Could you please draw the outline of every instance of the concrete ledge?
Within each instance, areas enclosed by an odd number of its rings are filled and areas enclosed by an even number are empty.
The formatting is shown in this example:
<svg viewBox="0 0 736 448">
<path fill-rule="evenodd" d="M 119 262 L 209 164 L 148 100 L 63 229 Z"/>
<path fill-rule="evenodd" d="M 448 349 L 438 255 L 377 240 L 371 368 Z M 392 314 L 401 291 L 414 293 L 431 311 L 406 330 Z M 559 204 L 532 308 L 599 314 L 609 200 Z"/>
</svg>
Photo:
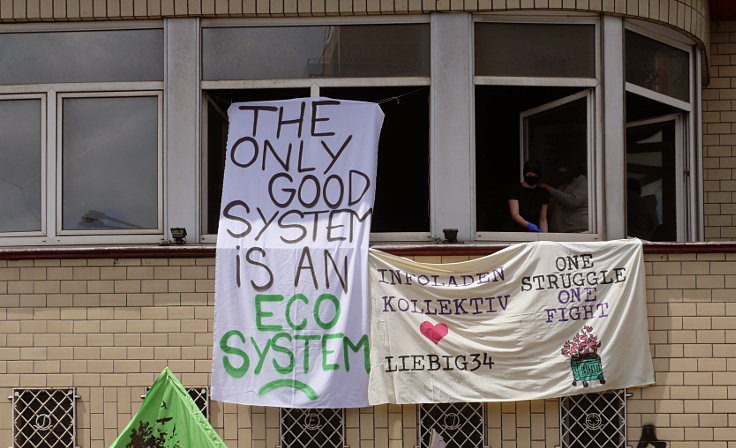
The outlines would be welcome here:
<svg viewBox="0 0 736 448">
<path fill-rule="evenodd" d="M 172 245 L 166 246 L 144 245 L 125 245 L 123 246 L 85 246 L 63 247 L 21 247 L 0 249 L 0 260 L 43 259 L 119 258 L 210 258 L 215 256 L 215 247 L 211 245 Z M 404 256 L 449 255 L 471 255 L 480 256 L 495 253 L 509 246 L 511 244 L 487 244 L 477 243 L 455 244 L 431 244 L 403 243 L 388 244 L 383 243 L 371 245 L 371 247 L 396 255 Z M 736 241 L 730 242 L 666 243 L 644 243 L 643 249 L 646 254 L 691 253 L 736 253 Z"/>
</svg>

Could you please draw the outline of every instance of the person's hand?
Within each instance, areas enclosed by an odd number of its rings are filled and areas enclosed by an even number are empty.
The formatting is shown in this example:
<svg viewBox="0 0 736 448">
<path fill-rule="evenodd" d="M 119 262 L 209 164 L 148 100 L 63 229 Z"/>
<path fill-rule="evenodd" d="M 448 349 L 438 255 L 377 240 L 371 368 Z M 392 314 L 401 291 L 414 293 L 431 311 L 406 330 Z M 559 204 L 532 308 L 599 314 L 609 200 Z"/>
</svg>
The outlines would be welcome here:
<svg viewBox="0 0 736 448">
<path fill-rule="evenodd" d="M 533 223 L 529 222 L 526 227 L 527 230 L 533 232 L 542 232 L 542 231 L 538 226 Z"/>
<path fill-rule="evenodd" d="M 540 183 L 538 186 L 544 189 L 549 190 L 553 188 L 548 184 L 544 183 Z"/>
</svg>

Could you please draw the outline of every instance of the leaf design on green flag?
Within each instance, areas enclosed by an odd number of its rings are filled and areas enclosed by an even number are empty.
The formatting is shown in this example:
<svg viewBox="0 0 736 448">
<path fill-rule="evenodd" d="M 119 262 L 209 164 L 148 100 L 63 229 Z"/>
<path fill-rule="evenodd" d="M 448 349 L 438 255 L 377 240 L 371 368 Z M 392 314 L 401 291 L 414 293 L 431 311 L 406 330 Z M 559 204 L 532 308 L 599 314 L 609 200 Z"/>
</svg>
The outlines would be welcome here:
<svg viewBox="0 0 736 448">
<path fill-rule="evenodd" d="M 126 448 L 167 448 L 165 443 L 167 432 L 162 432 L 160 428 L 154 433 L 154 428 L 149 422 L 139 421 L 138 427 L 132 430 L 130 438 L 130 442 L 126 445 Z"/>
</svg>

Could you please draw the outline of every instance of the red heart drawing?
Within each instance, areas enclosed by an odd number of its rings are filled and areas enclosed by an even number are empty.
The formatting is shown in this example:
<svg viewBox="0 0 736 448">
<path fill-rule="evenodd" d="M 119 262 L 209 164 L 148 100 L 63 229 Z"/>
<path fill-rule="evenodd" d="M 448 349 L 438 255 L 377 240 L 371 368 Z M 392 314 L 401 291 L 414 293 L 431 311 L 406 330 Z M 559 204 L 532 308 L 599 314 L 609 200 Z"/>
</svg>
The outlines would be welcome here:
<svg viewBox="0 0 736 448">
<path fill-rule="evenodd" d="M 436 344 L 443 338 L 447 335 L 449 331 L 447 325 L 439 323 L 441 324 L 433 325 L 430 321 L 425 321 L 420 324 L 420 332 L 426 337 Z"/>
</svg>

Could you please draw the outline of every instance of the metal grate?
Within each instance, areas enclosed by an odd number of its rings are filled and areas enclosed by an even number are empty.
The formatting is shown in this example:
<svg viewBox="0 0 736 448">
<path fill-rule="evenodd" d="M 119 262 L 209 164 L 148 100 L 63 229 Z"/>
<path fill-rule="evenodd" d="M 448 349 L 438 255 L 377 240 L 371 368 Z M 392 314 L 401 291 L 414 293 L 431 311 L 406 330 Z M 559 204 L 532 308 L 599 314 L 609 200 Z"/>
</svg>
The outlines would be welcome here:
<svg viewBox="0 0 736 448">
<path fill-rule="evenodd" d="M 457 448 L 483 448 L 485 437 L 484 431 L 485 425 L 485 410 L 482 403 L 440 403 L 436 404 L 422 404 L 419 408 L 419 448 L 429 448 L 431 434 L 433 429 L 442 436 L 448 447 Z"/>
<path fill-rule="evenodd" d="M 624 389 L 598 393 L 594 393 L 560 398 L 560 410 L 561 444 L 562 448 L 626 448 L 626 393 Z"/>
<path fill-rule="evenodd" d="M 203 414 L 208 421 L 209 417 L 210 392 L 209 387 L 205 386 L 191 386 L 189 387 L 185 387 L 185 389 L 193 400 L 199 409 Z M 145 392 L 141 397 L 144 400 L 150 390 L 150 387 L 146 387 Z"/>
<path fill-rule="evenodd" d="M 318 409 L 280 408 L 280 414 L 281 448 L 344 448 L 344 409 Z"/>
<path fill-rule="evenodd" d="M 14 448 L 75 448 L 76 393 L 74 388 L 14 388 L 12 396 L 13 422 L 13 432 Z"/>
</svg>

